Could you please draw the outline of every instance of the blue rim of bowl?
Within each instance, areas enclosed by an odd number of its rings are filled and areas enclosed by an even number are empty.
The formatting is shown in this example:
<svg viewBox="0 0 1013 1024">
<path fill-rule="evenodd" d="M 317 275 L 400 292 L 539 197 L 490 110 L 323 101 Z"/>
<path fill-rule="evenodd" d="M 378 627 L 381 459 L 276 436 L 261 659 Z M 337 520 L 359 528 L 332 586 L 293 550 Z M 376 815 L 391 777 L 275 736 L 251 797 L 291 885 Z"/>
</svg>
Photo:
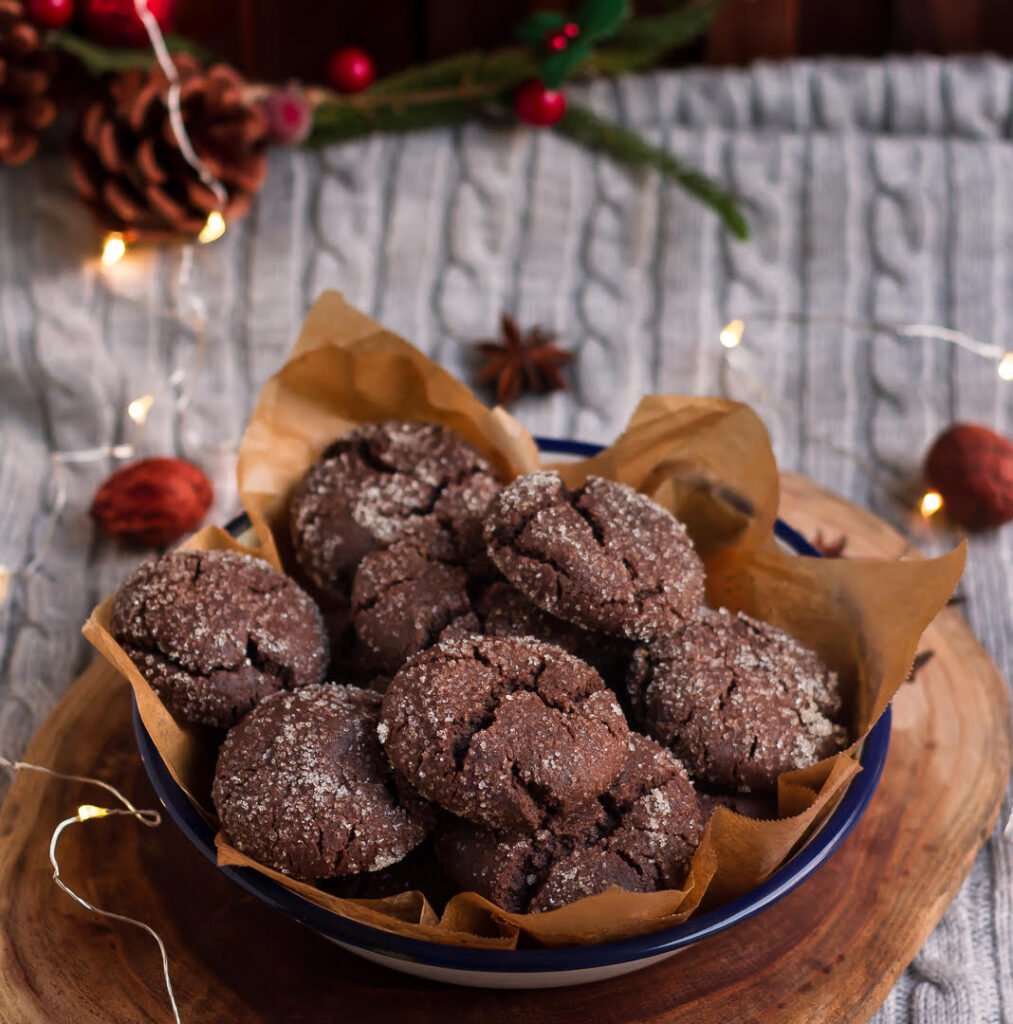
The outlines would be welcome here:
<svg viewBox="0 0 1013 1024">
<path fill-rule="evenodd" d="M 260 900 L 333 940 L 373 953 L 447 969 L 501 973 L 563 972 L 591 969 L 659 956 L 708 938 L 766 909 L 806 880 L 840 847 L 859 821 L 877 788 L 887 757 L 891 727 L 891 708 L 887 708 L 867 736 L 860 758 L 863 769 L 851 783 L 834 812 L 816 836 L 770 878 L 744 896 L 714 910 L 690 918 L 686 923 L 633 938 L 589 946 L 509 951 L 467 948 L 405 937 L 343 918 L 303 899 L 267 877 L 249 868 L 222 867 L 218 869 Z M 132 711 L 135 738 L 145 770 L 166 811 L 196 848 L 212 863 L 216 863 L 214 831 L 171 777 L 141 721 L 135 701 Z M 561 439 L 536 438 L 540 449 L 548 453 L 589 457 L 602 450 L 598 445 Z M 774 534 L 799 555 L 819 557 L 819 552 L 797 531 L 778 519 Z M 241 515 L 226 528 L 236 535 L 249 527 L 249 520 Z"/>
</svg>

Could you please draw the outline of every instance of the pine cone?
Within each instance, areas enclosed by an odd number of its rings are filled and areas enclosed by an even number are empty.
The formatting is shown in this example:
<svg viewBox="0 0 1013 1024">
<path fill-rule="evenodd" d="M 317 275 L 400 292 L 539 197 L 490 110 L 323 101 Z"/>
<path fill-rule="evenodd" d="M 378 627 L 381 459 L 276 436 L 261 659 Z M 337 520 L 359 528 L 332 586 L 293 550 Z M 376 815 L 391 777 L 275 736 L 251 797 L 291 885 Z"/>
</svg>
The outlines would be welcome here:
<svg viewBox="0 0 1013 1024">
<path fill-rule="evenodd" d="M 157 65 L 150 70 L 134 69 L 107 78 L 100 95 L 85 107 L 72 145 L 72 163 L 76 187 L 103 227 L 149 241 L 197 235 L 218 204 L 214 194 L 182 156 L 167 109 L 168 81 Z M 227 205 L 220 211 L 228 222 L 244 214 L 267 174 L 266 120 L 260 108 L 243 101 L 241 75 L 223 64 L 203 71 L 191 57 L 179 55 L 174 58 L 182 84 L 179 105 L 192 146 L 227 191 Z"/>
<path fill-rule="evenodd" d="M 21 3 L 14 0 L 0 0 L 0 164 L 13 165 L 24 163 L 36 152 L 41 133 L 51 124 L 57 114 L 57 106 L 50 95 L 58 66 L 57 55 L 45 46 L 38 31 L 24 15 Z"/>
</svg>

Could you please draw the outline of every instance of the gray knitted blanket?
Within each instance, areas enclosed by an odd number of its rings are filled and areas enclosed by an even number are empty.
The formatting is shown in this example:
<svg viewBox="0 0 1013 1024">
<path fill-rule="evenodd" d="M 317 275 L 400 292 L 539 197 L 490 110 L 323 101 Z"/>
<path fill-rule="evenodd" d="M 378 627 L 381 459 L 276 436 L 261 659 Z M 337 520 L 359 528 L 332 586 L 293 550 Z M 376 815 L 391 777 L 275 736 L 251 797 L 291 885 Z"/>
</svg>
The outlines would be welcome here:
<svg viewBox="0 0 1013 1024">
<path fill-rule="evenodd" d="M 236 442 L 259 384 L 279 365 L 315 293 L 331 286 L 462 374 L 470 373 L 467 342 L 492 333 L 500 310 L 554 327 L 578 354 L 573 392 L 519 403 L 518 416 L 536 433 L 608 441 L 645 391 L 730 392 L 753 402 L 771 427 L 781 464 L 891 516 L 884 483 L 914 467 L 936 431 L 956 419 L 973 419 L 1009 433 L 1013 390 L 987 361 L 948 345 L 870 333 L 869 321 L 918 321 L 957 327 L 983 341 L 1013 347 L 1013 72 L 1006 62 L 979 59 L 765 64 L 743 72 L 669 72 L 592 87 L 589 98 L 598 109 L 621 117 L 739 191 L 754 229 L 750 243 L 732 242 L 709 212 L 654 176 L 635 176 L 550 134 L 471 127 L 365 141 L 321 153 L 279 152 L 255 212 L 220 242 L 196 253 L 195 280 L 211 314 L 210 344 L 185 420 L 157 395 L 141 442 L 145 451 L 185 453 L 211 467 L 219 487 L 216 516 L 236 510 L 229 472 Z M 108 274 L 94 260 L 98 237 L 70 193 L 64 164 L 47 159 L 0 177 L 0 564 L 18 571 L 0 608 L 0 753 L 16 756 L 89 657 L 77 631 L 95 600 L 115 586 L 138 557 L 96 537 L 85 514 L 91 495 L 111 466 L 102 460 L 53 470 L 51 455 L 130 439 L 123 411 L 129 398 L 156 391 L 188 356 L 192 342 L 170 315 L 179 252 L 137 252 Z M 1013 846 L 995 837 L 982 853 L 958 899 L 876 1018 L 882 1024 L 1013 1024 Z M 970 623 L 1007 676 L 1013 666 L 1013 529 L 974 540 L 964 587 Z M 748 323 L 739 369 L 731 382 L 721 375 L 717 332 L 733 316 Z M 51 540 L 52 509 L 62 487 L 67 501 Z"/>
</svg>

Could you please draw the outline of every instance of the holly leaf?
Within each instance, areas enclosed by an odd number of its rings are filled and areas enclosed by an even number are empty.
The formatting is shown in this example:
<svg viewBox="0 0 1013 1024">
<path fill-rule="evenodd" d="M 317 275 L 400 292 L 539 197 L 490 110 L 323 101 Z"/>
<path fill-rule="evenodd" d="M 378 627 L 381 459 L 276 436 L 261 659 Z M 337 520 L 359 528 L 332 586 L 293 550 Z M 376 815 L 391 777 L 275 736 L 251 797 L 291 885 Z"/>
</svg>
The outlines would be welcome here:
<svg viewBox="0 0 1013 1024">
<path fill-rule="evenodd" d="M 591 54 L 591 42 L 587 40 L 582 35 L 563 50 L 552 53 L 543 60 L 539 66 L 539 77 L 546 87 L 553 90 L 558 89 L 563 82 L 574 69 Z"/>
<path fill-rule="evenodd" d="M 665 14 L 632 18 L 620 27 L 602 48 L 597 50 L 582 72 L 591 75 L 603 74 L 608 75 L 621 74 L 653 66 L 671 51 L 686 45 L 703 34 L 725 0 L 694 0 Z"/>
<path fill-rule="evenodd" d="M 585 0 L 574 13 L 573 20 L 580 26 L 581 36 L 589 40 L 601 39 L 612 35 L 629 16 L 629 8 L 627 0 Z"/>
<path fill-rule="evenodd" d="M 516 27 L 515 36 L 519 41 L 532 46 L 540 46 L 545 43 L 546 38 L 550 33 L 559 29 L 570 20 L 565 13 L 557 11 L 538 11 L 533 13 Z"/>
</svg>

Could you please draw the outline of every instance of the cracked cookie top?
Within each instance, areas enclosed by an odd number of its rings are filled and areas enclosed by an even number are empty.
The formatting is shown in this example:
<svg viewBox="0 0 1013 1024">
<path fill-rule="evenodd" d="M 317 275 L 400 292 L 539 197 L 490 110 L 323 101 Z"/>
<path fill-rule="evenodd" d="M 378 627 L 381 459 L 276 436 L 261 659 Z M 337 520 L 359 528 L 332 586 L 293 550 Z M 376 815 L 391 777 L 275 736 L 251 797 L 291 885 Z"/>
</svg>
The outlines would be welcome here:
<svg viewBox="0 0 1013 1024">
<path fill-rule="evenodd" d="M 615 698 L 592 667 L 552 645 L 530 638 L 469 637 L 442 642 L 414 657 L 398 672 L 385 693 L 379 731 L 391 764 L 423 795 L 452 813 L 497 828 L 534 829 L 552 816 L 569 814 L 591 802 L 610 785 L 626 759 L 628 727 Z"/>
<path fill-rule="evenodd" d="M 586 808 L 569 817 L 552 819 L 533 832 L 500 832 L 465 821 L 446 823 L 437 835 L 436 851 L 445 869 L 462 889 L 475 891 L 512 912 L 545 912 L 614 886 L 640 893 L 679 886 L 703 832 L 704 818 L 700 803 L 682 765 L 671 753 L 647 737 L 630 733 L 628 755 L 623 769 L 606 792 Z"/>
<path fill-rule="evenodd" d="M 468 574 L 462 567 L 431 557 L 408 539 L 372 552 L 363 559 L 355 575 L 351 593 L 351 614 L 356 636 L 376 657 L 380 670 L 392 674 L 411 656 L 441 639 L 477 631 L 479 623 L 473 612 L 468 592 Z"/>
<path fill-rule="evenodd" d="M 234 551 L 175 551 L 139 566 L 118 590 L 112 607 L 111 632 L 173 715 L 189 722 L 227 728 L 269 694 L 322 681 L 329 657 L 322 618 L 312 599 L 291 580 L 263 561 Z"/>
<path fill-rule="evenodd" d="M 488 636 L 532 636 L 560 647 L 569 653 L 580 656 L 591 635 L 584 629 L 550 614 L 536 605 L 512 585 L 501 580 L 497 580 L 482 588 L 474 603 L 476 613 L 481 624 L 480 632 Z"/>
<path fill-rule="evenodd" d="M 701 604 L 704 594 L 704 568 L 682 524 L 663 508 L 626 485 L 591 476 L 581 488 L 571 492 L 556 473 L 540 472 L 520 477 L 503 489 L 491 503 L 485 524 L 485 537 L 490 557 L 506 578 L 540 608 L 585 628 L 647 641 L 676 632 Z"/>
<path fill-rule="evenodd" d="M 742 792 L 767 792 L 775 788 L 779 772 L 806 767 L 846 747 L 848 733 L 836 721 L 842 706 L 837 676 L 817 656 L 783 631 L 741 613 L 705 609 L 678 636 L 635 652 L 630 666 L 629 687 L 633 704 L 650 734 L 673 749 L 697 781 Z"/>
<path fill-rule="evenodd" d="M 432 822 L 432 810 L 406 787 L 397 784 L 384 757 L 376 732 L 380 695 L 357 687 L 320 684 L 267 698 L 229 732 L 219 752 L 212 797 L 226 835 L 237 849 L 267 866 L 300 879 L 328 878 L 382 870 L 401 860 L 426 837 Z"/>
<path fill-rule="evenodd" d="M 402 421 L 363 424 L 335 441 L 305 474 L 290 503 L 290 528 L 294 555 L 304 573 L 324 598 L 345 594 L 360 560 L 370 551 L 410 534 L 440 557 L 464 562 L 484 556 L 480 519 L 499 485 L 491 465 L 456 433 L 439 425 Z"/>
</svg>

